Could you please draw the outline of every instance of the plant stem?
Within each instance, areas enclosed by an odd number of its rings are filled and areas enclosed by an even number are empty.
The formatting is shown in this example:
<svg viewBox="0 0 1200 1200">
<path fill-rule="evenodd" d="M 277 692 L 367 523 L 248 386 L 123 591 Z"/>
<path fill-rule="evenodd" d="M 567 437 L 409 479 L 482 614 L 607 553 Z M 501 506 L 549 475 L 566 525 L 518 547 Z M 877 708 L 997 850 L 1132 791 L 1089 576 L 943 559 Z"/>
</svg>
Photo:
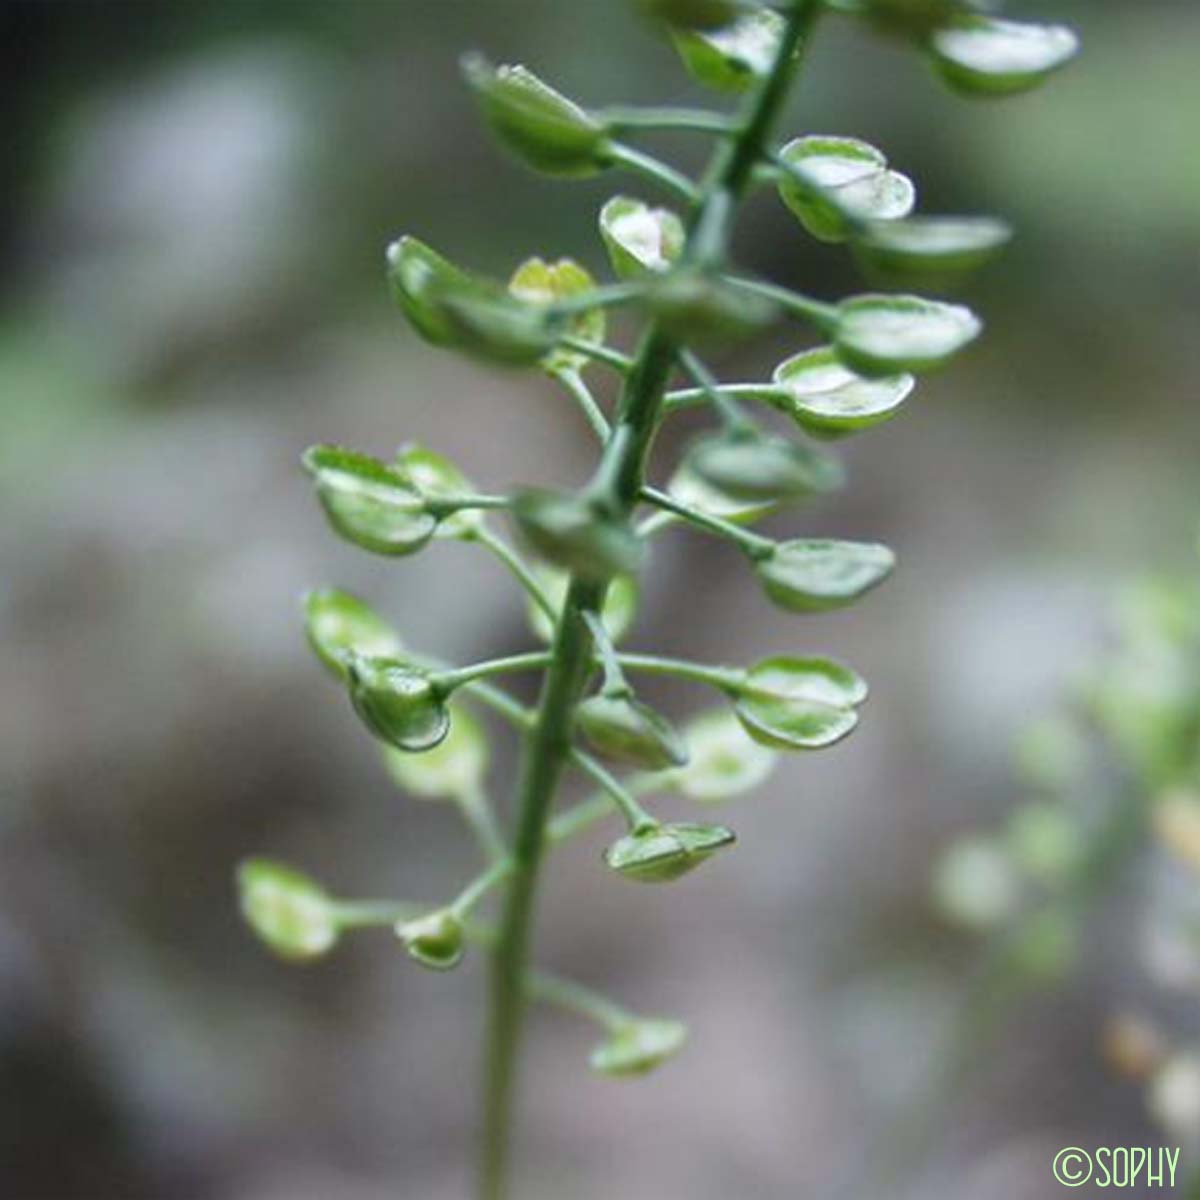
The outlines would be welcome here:
<svg viewBox="0 0 1200 1200">
<path fill-rule="evenodd" d="M 629 108 L 613 106 L 595 114 L 612 134 L 618 134 L 631 131 L 686 131 L 721 134 L 729 134 L 735 130 L 734 121 L 727 115 L 712 111 L 665 107 Z"/>
<path fill-rule="evenodd" d="M 607 585 L 575 577 L 570 583 L 557 628 L 534 723 L 523 755 L 513 852 L 514 865 L 492 967 L 484 1103 L 484 1130 L 478 1194 L 481 1200 L 506 1200 L 510 1195 L 510 1166 L 516 1070 L 526 997 L 524 987 L 534 901 L 552 801 L 569 755 L 572 712 L 593 669 L 591 637 L 581 613 L 601 611 Z M 614 146 L 615 162 L 649 175 L 696 201 L 682 258 L 685 265 L 703 265 L 725 253 L 733 210 L 748 186 L 795 69 L 798 51 L 818 14 L 817 0 L 798 0 L 788 15 L 772 69 L 749 97 L 744 123 L 719 146 L 699 195 L 689 181 L 636 152 Z M 647 460 L 678 351 L 674 340 L 652 322 L 643 336 L 623 390 L 616 418 L 597 475 L 610 483 L 610 497 L 617 516 L 627 518 L 641 498 Z"/>
<path fill-rule="evenodd" d="M 610 144 L 609 155 L 613 164 L 658 184 L 689 203 L 695 203 L 699 198 L 697 189 L 690 179 L 653 157 L 631 147 L 615 142 Z"/>
<path fill-rule="evenodd" d="M 528 595 L 551 622 L 557 619 L 557 611 L 523 557 L 507 542 L 486 525 L 481 525 L 475 536 L 476 541 L 490 551 L 509 571 Z"/>
<path fill-rule="evenodd" d="M 591 391 L 578 371 L 570 369 L 555 371 L 555 377 L 570 394 L 576 402 L 592 430 L 602 442 L 606 441 L 611 431 L 609 423 Z"/>
<path fill-rule="evenodd" d="M 670 494 L 651 487 L 643 487 L 642 496 L 649 503 L 704 531 L 733 542 L 754 560 L 765 558 L 774 551 L 775 541 L 751 532 L 730 521 L 703 512 L 674 498 Z"/>
</svg>

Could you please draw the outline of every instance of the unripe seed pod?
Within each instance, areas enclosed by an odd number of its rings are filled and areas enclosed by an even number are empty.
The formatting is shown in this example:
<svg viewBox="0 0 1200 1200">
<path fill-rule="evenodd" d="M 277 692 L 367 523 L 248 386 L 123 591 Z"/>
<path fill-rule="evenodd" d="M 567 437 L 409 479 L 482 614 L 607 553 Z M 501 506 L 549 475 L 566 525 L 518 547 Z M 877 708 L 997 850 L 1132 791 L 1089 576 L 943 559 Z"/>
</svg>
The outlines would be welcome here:
<svg viewBox="0 0 1200 1200">
<path fill-rule="evenodd" d="M 541 489 L 524 489 L 513 497 L 511 512 L 521 531 L 533 548 L 557 566 L 593 579 L 604 579 L 616 574 L 635 574 L 644 556 L 644 543 L 626 523 L 615 520 L 587 498 Z"/>
<path fill-rule="evenodd" d="M 654 826 L 634 832 L 620 839 L 608 848 L 604 859 L 610 868 L 632 880 L 651 883 L 670 882 L 691 871 L 720 850 L 734 844 L 736 837 L 732 831 L 722 826 L 681 823 L 674 823 Z"/>
<path fill-rule="evenodd" d="M 710 30 L 729 25 L 743 10 L 743 6 L 735 0 L 638 0 L 639 5 L 650 19 L 680 28 Z"/>
<path fill-rule="evenodd" d="M 577 724 L 593 748 L 603 755 L 653 771 L 682 766 L 687 760 L 687 747 L 671 723 L 653 709 L 630 697 L 598 694 L 580 703 L 576 712 Z"/>
<path fill-rule="evenodd" d="M 693 444 L 685 459 L 687 467 L 708 484 L 729 496 L 749 502 L 768 502 L 835 490 L 843 484 L 844 473 L 839 462 L 820 451 L 794 443 L 785 438 L 736 431 L 703 438 Z"/>
<path fill-rule="evenodd" d="M 463 60 L 463 71 L 478 97 L 486 120 L 502 144 L 519 159 L 535 169 L 559 177 L 584 177 L 598 173 L 608 165 L 606 131 L 584 109 L 543 82 L 522 65 L 494 67 L 481 57 L 473 54 Z"/>
<path fill-rule="evenodd" d="M 348 662 L 350 697 L 356 712 L 376 736 L 399 749 L 414 752 L 431 749 L 445 738 L 449 730 L 450 718 L 443 698 L 434 688 L 425 672 L 400 659 L 355 657 Z"/>
<path fill-rule="evenodd" d="M 410 956 L 421 965 L 433 970 L 446 971 L 458 966 L 464 957 L 465 943 L 461 922 L 451 911 L 443 909 L 397 924 L 395 930 Z"/>
<path fill-rule="evenodd" d="M 258 937 L 280 957 L 294 961 L 308 961 L 327 954 L 337 942 L 339 933 L 334 902 L 321 887 L 305 875 L 285 865 L 264 859 L 252 859 L 241 864 L 236 872 L 242 913 Z"/>
<path fill-rule="evenodd" d="M 755 569 L 769 598 L 780 607 L 797 612 L 818 611 L 844 607 L 884 580 L 894 568 L 895 556 L 891 550 L 880 544 L 843 541 L 799 539 L 779 544 L 770 556 L 758 562 Z"/>
<path fill-rule="evenodd" d="M 402 652 L 402 643 L 394 630 L 367 605 L 350 594 L 334 589 L 307 592 L 303 603 L 307 636 L 313 650 L 329 670 L 344 682 L 348 679 L 347 663 L 352 656 L 377 657 L 395 657 Z"/>
<path fill-rule="evenodd" d="M 635 1077 L 645 1075 L 679 1052 L 687 1039 L 687 1027 L 680 1022 L 660 1019 L 640 1019 L 617 1029 L 609 1039 L 595 1047 L 589 1058 L 591 1068 L 599 1073 L 615 1077 Z"/>
<path fill-rule="evenodd" d="M 315 483 L 318 497 L 332 527 L 344 538 L 374 553 L 392 556 L 408 555 L 422 548 L 432 537 L 437 525 L 437 519 L 426 511 L 424 499 L 399 475 L 368 455 L 332 446 L 314 446 L 304 453 L 303 464 Z"/>
</svg>

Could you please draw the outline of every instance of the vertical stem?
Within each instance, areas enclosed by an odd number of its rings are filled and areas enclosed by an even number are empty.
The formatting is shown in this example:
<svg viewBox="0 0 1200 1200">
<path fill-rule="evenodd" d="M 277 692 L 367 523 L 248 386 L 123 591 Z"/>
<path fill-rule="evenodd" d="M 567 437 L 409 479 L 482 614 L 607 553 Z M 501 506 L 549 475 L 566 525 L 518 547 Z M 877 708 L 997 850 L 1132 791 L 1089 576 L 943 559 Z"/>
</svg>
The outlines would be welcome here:
<svg viewBox="0 0 1200 1200">
<path fill-rule="evenodd" d="M 510 1195 L 510 1167 L 516 1069 L 526 998 L 525 980 L 534 901 L 552 802 L 570 749 L 572 711 L 592 670 L 593 643 L 582 613 L 600 611 L 607 585 L 573 577 L 563 606 L 533 725 L 522 761 L 513 854 L 514 864 L 492 966 L 479 1200 L 506 1200 Z M 683 262 L 703 268 L 719 262 L 726 252 L 732 215 L 751 178 L 796 68 L 798 51 L 818 13 L 818 0 L 794 0 L 771 71 L 748 100 L 744 120 L 719 145 L 693 211 Z M 594 482 L 603 487 L 617 517 L 629 517 L 640 499 L 646 466 L 679 346 L 653 323 L 641 339 Z"/>
</svg>

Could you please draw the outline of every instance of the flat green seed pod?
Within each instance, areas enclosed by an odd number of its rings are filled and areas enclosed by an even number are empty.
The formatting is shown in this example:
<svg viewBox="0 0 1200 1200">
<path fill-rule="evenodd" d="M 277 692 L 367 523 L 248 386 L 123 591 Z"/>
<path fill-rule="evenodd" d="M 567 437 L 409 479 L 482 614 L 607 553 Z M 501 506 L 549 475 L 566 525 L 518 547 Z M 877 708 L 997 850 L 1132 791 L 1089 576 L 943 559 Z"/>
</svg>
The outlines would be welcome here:
<svg viewBox="0 0 1200 1200">
<path fill-rule="evenodd" d="M 619 522 L 599 511 L 584 498 L 533 487 L 514 494 L 511 512 L 521 532 L 537 552 L 561 568 L 594 579 L 604 579 L 612 575 L 635 573 L 640 566 L 644 555 L 644 543 L 627 524 Z"/>
<path fill-rule="evenodd" d="M 1073 58 L 1079 50 L 1079 38 L 1066 26 L 1026 23 L 964 13 L 955 17 L 932 33 L 929 42 L 929 51 L 935 68 L 948 85 L 955 90 L 971 96 L 1002 96 L 1026 91 L 1038 85 Z"/>
<path fill-rule="evenodd" d="M 677 32 L 673 37 L 685 67 L 697 82 L 719 91 L 738 93 L 745 91 L 769 72 L 776 57 L 785 27 L 785 20 L 772 10 L 765 9 L 744 15 L 723 28 L 706 30 L 696 29 Z"/>
<path fill-rule="evenodd" d="M 745 672 L 744 692 L 765 698 L 782 700 L 803 699 L 837 707 L 852 707 L 862 704 L 868 696 L 868 684 L 856 671 L 842 663 L 826 658 L 810 657 L 772 656 L 755 664 Z"/>
<path fill-rule="evenodd" d="M 322 888 L 307 876 L 283 864 L 257 857 L 242 863 L 237 869 L 237 882 L 242 914 L 257 936 L 277 955 L 291 961 L 309 961 L 327 954 L 337 942 L 339 933 L 334 902 Z"/>
<path fill-rule="evenodd" d="M 857 725 L 857 715 L 852 708 L 838 707 L 805 698 L 783 698 L 747 693 L 738 700 L 735 706 L 735 713 L 750 736 L 765 745 L 781 750 L 812 750 L 826 748 L 840 741 L 851 733 Z"/>
<path fill-rule="evenodd" d="M 582 108 L 520 65 L 493 66 L 480 56 L 470 55 L 463 60 L 464 75 L 476 94 L 487 123 L 503 146 L 526 165 L 551 176 L 578 178 L 596 174 L 608 165 L 606 136 L 602 127 Z"/>
<path fill-rule="evenodd" d="M 393 469 L 407 481 L 423 498 L 436 500 L 473 493 L 476 488 L 457 466 L 446 457 L 415 442 L 400 446 L 393 463 Z M 463 510 L 441 519 L 434 534 L 437 538 L 470 540 L 485 521 L 485 514 L 479 510 Z"/>
<path fill-rule="evenodd" d="M 553 263 L 534 257 L 527 260 L 516 270 L 509 283 L 509 291 L 521 300 L 532 305 L 546 305 L 584 295 L 596 288 L 595 280 L 586 270 L 572 259 L 562 258 Z M 564 330 L 577 339 L 593 345 L 604 345 L 607 322 L 604 308 L 596 307 L 569 317 Z M 548 371 L 581 369 L 590 359 L 578 351 L 556 348 L 542 362 Z"/>
<path fill-rule="evenodd" d="M 1006 222 L 986 216 L 966 217 L 918 216 L 895 221 L 871 222 L 854 237 L 854 253 L 864 265 L 891 277 L 946 280 L 976 269 L 993 259 L 1011 241 L 1012 229 Z"/>
<path fill-rule="evenodd" d="M 687 760 L 687 746 L 678 732 L 667 719 L 648 706 L 632 698 L 597 694 L 581 702 L 576 709 L 576 722 L 592 748 L 602 755 L 652 771 L 682 766 Z"/>
<path fill-rule="evenodd" d="M 687 1028 L 681 1022 L 661 1019 L 641 1019 L 619 1028 L 606 1040 L 594 1048 L 589 1057 L 590 1067 L 598 1073 L 614 1077 L 640 1077 L 655 1069 L 680 1051 L 687 1039 Z"/>
<path fill-rule="evenodd" d="M 395 927 L 396 934 L 412 959 L 428 969 L 439 971 L 448 971 L 458 966 L 464 957 L 465 941 L 461 922 L 449 910 L 439 910 L 417 918 L 400 922 Z"/>
<path fill-rule="evenodd" d="M 383 741 L 401 750 L 415 752 L 430 750 L 444 740 L 449 731 L 450 719 L 444 700 L 434 689 L 425 671 L 399 659 L 355 657 L 348 662 L 350 697 L 355 711 L 372 732 Z"/>
<path fill-rule="evenodd" d="M 799 539 L 779 544 L 773 555 L 757 563 L 755 569 L 769 598 L 780 607 L 797 612 L 828 610 L 847 606 L 883 581 L 894 570 L 895 556 L 889 548 L 881 544 L 819 539 Z"/>
<path fill-rule="evenodd" d="M 907 373 L 871 378 L 857 374 L 839 360 L 833 347 L 825 346 L 799 353 L 781 363 L 774 372 L 773 380 L 786 394 L 787 399 L 778 406 L 810 434 L 829 438 L 842 437 L 888 420 L 896 413 L 915 386 L 915 378 Z"/>
<path fill-rule="evenodd" d="M 688 468 L 711 487 L 738 500 L 761 503 L 791 499 L 836 490 L 844 483 L 844 471 L 837 460 L 814 448 L 797 444 L 785 438 L 751 433 L 732 432 L 702 438 L 693 444 L 684 459 Z"/>
<path fill-rule="evenodd" d="M 860 139 L 812 134 L 786 143 L 779 155 L 795 174 L 784 174 L 779 183 L 780 198 L 815 238 L 832 243 L 844 241 L 851 235 L 856 224 L 871 220 L 886 221 L 906 217 L 915 205 L 915 188 L 906 176 L 889 168 L 882 152 Z"/>
<path fill-rule="evenodd" d="M 734 714 L 725 707 L 704 712 L 692 720 L 682 731 L 689 750 L 689 763 L 669 777 L 671 785 L 688 797 L 704 803 L 718 803 L 757 788 L 768 778 L 777 761 L 777 755 L 769 748 L 750 738 Z"/>
<path fill-rule="evenodd" d="M 678 261 L 684 246 L 685 230 L 681 219 L 668 209 L 657 207 L 653 208 L 638 200 L 623 196 L 616 196 L 609 200 L 601 210 L 599 220 L 600 231 L 614 271 L 621 279 L 638 279 L 667 272 Z"/>
<path fill-rule="evenodd" d="M 303 606 L 306 633 L 311 647 L 323 663 L 335 676 L 344 681 L 348 679 L 347 661 L 355 655 L 370 657 L 396 657 L 403 651 L 402 643 L 395 631 L 366 604 L 348 593 L 334 589 L 309 591 L 304 597 Z"/>
<path fill-rule="evenodd" d="M 736 838 L 732 831 L 722 826 L 671 823 L 629 834 L 611 845 L 606 852 L 605 861 L 610 868 L 627 878 L 640 882 L 659 883 L 672 881 L 690 872 L 718 851 L 734 844 Z"/>
<path fill-rule="evenodd" d="M 930 370 L 940 365 L 976 338 L 983 328 L 979 319 L 966 307 L 907 295 L 867 294 L 844 301 L 839 307 L 840 315 L 835 335 L 835 347 L 839 358 L 853 370 L 869 377 L 894 375 L 898 372 Z"/>
<path fill-rule="evenodd" d="M 392 556 L 408 555 L 422 548 L 433 535 L 438 522 L 425 508 L 421 495 L 400 475 L 370 456 L 335 446 L 314 446 L 305 452 L 302 463 L 314 482 L 318 497 L 331 525 L 342 537 L 374 553 Z"/>
</svg>

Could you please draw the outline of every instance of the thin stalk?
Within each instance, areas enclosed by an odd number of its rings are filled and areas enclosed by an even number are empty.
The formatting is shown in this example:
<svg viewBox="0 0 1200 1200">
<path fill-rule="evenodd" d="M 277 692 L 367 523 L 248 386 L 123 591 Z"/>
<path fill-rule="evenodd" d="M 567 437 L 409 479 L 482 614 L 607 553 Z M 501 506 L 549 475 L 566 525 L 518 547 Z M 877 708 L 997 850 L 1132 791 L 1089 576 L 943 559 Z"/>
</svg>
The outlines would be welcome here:
<svg viewBox="0 0 1200 1200">
<path fill-rule="evenodd" d="M 612 163 L 659 185 L 691 204 L 697 202 L 700 197 L 699 191 L 693 182 L 675 169 L 645 153 L 618 142 L 611 142 L 609 148 L 609 156 Z"/>
<path fill-rule="evenodd" d="M 441 520 L 462 510 L 498 510 L 510 508 L 510 497 L 500 495 L 464 494 L 451 496 L 431 496 L 424 499 L 423 506 L 426 511 Z"/>
<path fill-rule="evenodd" d="M 635 1015 L 607 998 L 587 987 L 574 981 L 540 971 L 529 973 L 526 980 L 527 993 L 531 998 L 554 1005 L 589 1020 L 597 1022 L 608 1031 L 614 1032 L 635 1023 L 637 1019 Z"/>
<path fill-rule="evenodd" d="M 741 277 L 728 276 L 725 281 L 735 287 L 773 302 L 789 313 L 811 323 L 823 333 L 832 334 L 839 320 L 839 311 L 837 306 L 829 304 L 777 284 Z"/>
<path fill-rule="evenodd" d="M 601 617 L 592 611 L 584 614 L 595 645 L 598 651 L 603 672 L 602 690 L 604 695 L 613 697 L 630 695 L 632 690 L 625 678 L 613 644 Z"/>
<path fill-rule="evenodd" d="M 475 532 L 475 540 L 491 552 L 509 571 L 538 607 L 552 622 L 557 619 L 557 611 L 526 561 L 511 545 L 484 524 Z"/>
<path fill-rule="evenodd" d="M 491 891 L 512 874 L 515 864 L 506 857 L 491 864 L 486 870 L 465 886 L 449 906 L 449 910 L 459 919 L 467 918 L 474 909 Z"/>
<path fill-rule="evenodd" d="M 573 763 L 599 785 L 610 802 L 619 811 L 626 821 L 631 832 L 637 832 L 657 827 L 660 823 L 639 804 L 635 797 L 604 767 L 597 760 L 582 752 L 572 751 L 571 758 Z"/>
<path fill-rule="evenodd" d="M 649 503 L 704 531 L 733 542 L 753 559 L 760 560 L 772 554 L 776 545 L 773 540 L 751 532 L 734 523 L 703 512 L 675 499 L 670 494 L 651 487 L 642 487 L 642 497 Z"/>
<path fill-rule="evenodd" d="M 558 346 L 578 353 L 610 367 L 622 374 L 626 374 L 633 368 L 633 358 L 611 347 L 592 342 L 569 334 L 564 334 L 556 340 Z"/>
<path fill-rule="evenodd" d="M 653 655 L 622 653 L 617 657 L 622 668 L 647 674 L 674 677 L 711 686 L 724 692 L 736 691 L 745 683 L 745 672 L 739 669 L 707 665 L 679 659 Z"/>
<path fill-rule="evenodd" d="M 713 400 L 714 391 L 735 401 L 750 401 L 774 406 L 786 400 L 788 396 L 786 389 L 768 384 L 753 383 L 725 384 L 715 387 L 698 387 L 674 390 L 667 394 L 664 405 L 664 412 L 669 414 Z"/>
<path fill-rule="evenodd" d="M 444 694 L 448 694 L 456 689 L 474 681 L 501 674 L 540 669 L 550 665 L 551 657 L 550 651 L 532 651 L 481 662 L 465 667 L 440 671 L 430 674 L 430 683 Z"/>
<path fill-rule="evenodd" d="M 392 926 L 401 921 L 413 919 L 429 911 L 429 906 L 408 902 L 363 900 L 359 901 L 336 901 L 334 908 L 335 919 L 339 928 L 344 931 Z"/>
<path fill-rule="evenodd" d="M 497 861 L 507 856 L 507 849 L 492 806 L 486 794 L 478 787 L 457 795 L 456 801 L 464 820 L 474 835 L 486 860 Z"/>
<path fill-rule="evenodd" d="M 587 291 L 555 301 L 546 307 L 549 313 L 565 316 L 588 312 L 597 309 L 620 306 L 642 297 L 646 291 L 646 285 L 639 282 L 625 282 L 595 287 Z"/>
<path fill-rule="evenodd" d="M 492 966 L 484 1096 L 484 1123 L 478 1194 L 481 1200 L 506 1200 L 511 1195 L 510 1172 L 514 1093 L 525 1002 L 524 987 L 535 895 L 553 798 L 569 756 L 572 712 L 593 669 L 591 638 L 581 613 L 601 610 L 607 584 L 573 576 L 563 605 L 533 725 L 523 754 L 513 852 L 514 869 L 507 895 Z M 701 190 L 663 164 L 614 144 L 614 163 L 647 175 L 696 203 L 682 259 L 685 266 L 700 266 L 724 254 L 733 210 L 748 186 L 797 65 L 797 54 L 819 11 L 816 0 L 799 0 L 789 12 L 772 69 L 750 95 L 739 131 L 720 144 Z M 647 458 L 662 414 L 663 399 L 678 352 L 678 344 L 652 321 L 642 338 L 629 371 L 598 475 L 611 482 L 611 497 L 618 516 L 628 517 L 641 499 Z"/>
<path fill-rule="evenodd" d="M 727 115 L 713 111 L 670 107 L 627 108 L 613 105 L 594 114 L 612 135 L 632 131 L 686 131 L 724 135 L 735 132 L 736 120 Z"/>
<path fill-rule="evenodd" d="M 719 382 L 695 353 L 689 350 L 682 350 L 678 359 L 685 373 L 698 385 L 700 391 L 711 404 L 728 430 L 733 431 L 752 429 L 753 425 L 735 398 L 727 391 L 723 390 Z"/>
<path fill-rule="evenodd" d="M 564 369 L 555 372 L 554 376 L 564 387 L 576 402 L 592 430 L 602 443 L 606 441 L 611 431 L 609 423 L 590 389 L 577 370 Z M 552 618 L 558 614 L 552 614 Z"/>
</svg>

